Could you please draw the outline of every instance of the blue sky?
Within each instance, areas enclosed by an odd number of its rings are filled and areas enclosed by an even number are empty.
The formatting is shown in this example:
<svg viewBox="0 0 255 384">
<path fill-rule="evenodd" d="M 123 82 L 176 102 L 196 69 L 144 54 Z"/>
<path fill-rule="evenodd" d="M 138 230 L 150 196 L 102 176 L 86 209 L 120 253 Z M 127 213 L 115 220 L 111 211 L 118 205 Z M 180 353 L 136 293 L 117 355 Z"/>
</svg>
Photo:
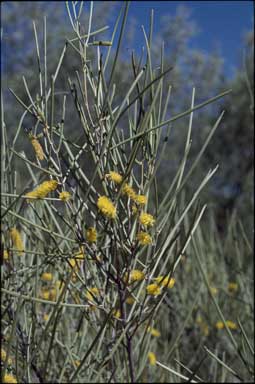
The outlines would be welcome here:
<svg viewBox="0 0 255 384">
<path fill-rule="evenodd" d="M 144 45 L 143 35 L 141 31 L 140 25 L 144 25 L 146 30 L 148 30 L 150 17 L 150 10 L 154 8 L 154 31 L 157 32 L 160 26 L 160 17 L 167 13 L 174 15 L 179 5 L 184 5 L 191 10 L 191 18 L 197 25 L 199 32 L 190 42 L 192 48 L 196 48 L 208 53 L 217 47 L 224 59 L 224 69 L 227 76 L 232 78 L 235 69 L 239 64 L 244 33 L 253 28 L 253 1 L 131 1 L 129 12 L 129 18 L 133 17 L 137 19 L 137 32 L 133 48 L 140 50 L 141 45 Z M 119 10 L 118 6 L 115 11 Z"/>
</svg>

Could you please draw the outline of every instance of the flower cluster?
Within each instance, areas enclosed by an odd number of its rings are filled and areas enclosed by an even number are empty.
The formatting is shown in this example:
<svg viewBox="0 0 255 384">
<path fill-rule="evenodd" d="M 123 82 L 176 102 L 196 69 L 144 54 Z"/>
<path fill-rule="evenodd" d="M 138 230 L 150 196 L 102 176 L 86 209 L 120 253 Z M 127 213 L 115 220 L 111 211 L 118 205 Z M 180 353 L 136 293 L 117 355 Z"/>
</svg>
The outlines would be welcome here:
<svg viewBox="0 0 255 384">
<path fill-rule="evenodd" d="M 95 228 L 93 227 L 89 227 L 87 231 L 86 232 L 86 236 L 87 240 L 89 243 L 93 243 L 96 242 L 97 238 L 97 232 Z"/>
<path fill-rule="evenodd" d="M 23 242 L 21 236 L 19 232 L 16 228 L 11 228 L 10 231 L 10 236 L 13 244 L 13 248 L 15 248 L 18 252 L 19 256 L 20 255 L 24 254 L 24 247 Z"/>
<path fill-rule="evenodd" d="M 100 196 L 98 199 L 97 204 L 98 208 L 103 214 L 104 215 L 111 219 L 115 219 L 116 217 L 116 208 L 111 201 L 111 200 L 107 199 L 109 198 L 105 196 Z"/>
<path fill-rule="evenodd" d="M 114 171 L 110 171 L 110 173 L 105 175 L 107 176 L 106 177 L 110 178 L 109 179 L 117 184 L 120 184 L 121 183 L 123 178 L 122 177 L 120 174 Z"/>
<path fill-rule="evenodd" d="M 39 160 L 43 160 L 45 157 L 42 147 L 38 140 L 35 136 L 31 135 L 31 143 L 34 149 L 36 156 Z"/>
<path fill-rule="evenodd" d="M 226 320 L 226 324 L 228 328 L 232 330 L 236 330 L 237 328 L 237 324 L 232 321 L 228 320 Z M 219 330 L 223 329 L 225 326 L 223 322 L 222 321 L 218 321 L 217 323 L 216 321 L 215 327 Z"/>
<path fill-rule="evenodd" d="M 129 283 L 131 283 L 135 281 L 140 281 L 144 280 L 145 276 L 144 272 L 143 272 L 139 270 L 131 270 L 129 274 L 129 279 L 128 278 L 128 272 L 125 276 L 125 281 L 127 281 L 127 279 Z"/>
<path fill-rule="evenodd" d="M 59 193 L 59 197 L 61 200 L 66 202 L 67 201 L 71 198 L 71 194 L 67 191 L 61 191 L 63 192 Z"/>
<path fill-rule="evenodd" d="M 147 232 L 141 231 L 137 234 L 137 239 L 141 245 L 148 245 L 152 243 L 152 239 L 150 235 Z"/>
<path fill-rule="evenodd" d="M 45 198 L 48 194 L 56 189 L 58 185 L 58 182 L 55 180 L 48 180 L 50 181 L 46 181 L 39 185 L 37 188 L 30 192 L 25 195 L 28 199 L 31 198 L 40 199 Z"/>
</svg>

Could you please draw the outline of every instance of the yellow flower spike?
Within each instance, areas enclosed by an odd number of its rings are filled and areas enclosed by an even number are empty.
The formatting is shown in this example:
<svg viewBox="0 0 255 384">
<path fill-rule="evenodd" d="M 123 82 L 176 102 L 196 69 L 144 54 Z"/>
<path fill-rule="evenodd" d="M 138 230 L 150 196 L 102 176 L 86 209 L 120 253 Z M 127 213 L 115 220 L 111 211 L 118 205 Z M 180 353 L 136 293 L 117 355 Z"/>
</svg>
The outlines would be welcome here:
<svg viewBox="0 0 255 384">
<path fill-rule="evenodd" d="M 148 355 L 149 364 L 153 366 L 157 365 L 156 364 L 156 356 L 153 352 L 149 352 Z"/>
<path fill-rule="evenodd" d="M 176 279 L 167 277 L 159 276 L 154 279 L 159 286 L 163 287 L 167 287 L 171 289 L 174 285 L 175 284 L 175 280 Z"/>
<path fill-rule="evenodd" d="M 57 295 L 57 289 L 54 287 L 52 287 L 49 291 L 49 299 L 52 301 L 56 301 Z"/>
<path fill-rule="evenodd" d="M 155 222 L 155 220 L 152 215 L 144 212 L 143 211 L 140 215 L 139 220 L 140 224 L 141 224 L 146 227 L 149 226 L 153 226 Z"/>
<path fill-rule="evenodd" d="M 111 219 L 115 219 L 116 217 L 116 208 L 110 200 L 105 196 L 102 196 L 98 198 L 97 205 L 98 208 L 102 213 L 104 215 Z"/>
<path fill-rule="evenodd" d="M 146 204 L 147 202 L 147 197 L 145 195 L 141 195 L 137 194 L 135 197 L 135 199 L 134 199 L 137 204 L 142 206 Z"/>
<path fill-rule="evenodd" d="M 132 210 L 132 214 L 134 215 L 138 212 L 138 208 L 134 205 L 132 205 L 131 210 Z"/>
<path fill-rule="evenodd" d="M 36 156 L 39 160 L 43 160 L 45 157 L 42 147 L 40 143 L 36 137 L 32 135 L 31 136 L 31 143 L 34 149 Z"/>
<path fill-rule="evenodd" d="M 224 327 L 224 323 L 222 321 L 218 321 L 217 323 L 216 321 L 215 327 L 219 330 L 223 329 Z"/>
<path fill-rule="evenodd" d="M 129 185 L 125 183 L 123 186 L 122 190 L 122 194 L 126 195 L 133 200 L 135 200 L 136 196 L 136 194 L 133 188 Z"/>
<path fill-rule="evenodd" d="M 118 309 L 113 312 L 113 316 L 118 319 L 121 317 L 121 313 L 119 309 Z"/>
<path fill-rule="evenodd" d="M 96 287 L 91 287 L 93 288 L 89 288 L 85 295 L 86 298 L 90 301 L 94 301 L 94 297 L 97 296 L 95 297 L 99 296 L 100 292 L 99 294 L 99 289 Z"/>
<path fill-rule="evenodd" d="M 50 300 L 50 291 L 48 290 L 42 290 L 40 293 L 40 298 L 46 300 Z"/>
<path fill-rule="evenodd" d="M 142 231 L 137 234 L 137 239 L 141 245 L 148 245 L 152 243 L 152 239 L 150 235 L 146 232 L 145 232 Z"/>
<path fill-rule="evenodd" d="M 39 185 L 37 188 L 30 192 L 25 195 L 28 199 L 31 198 L 40 199 L 46 197 L 49 193 L 54 191 L 57 187 L 58 186 L 58 182 L 55 180 L 48 180 L 50 181 L 46 181 Z"/>
<path fill-rule="evenodd" d="M 44 281 L 51 281 L 53 280 L 53 276 L 52 273 L 46 272 L 44 272 L 41 276 L 41 280 Z"/>
<path fill-rule="evenodd" d="M 24 253 L 24 247 L 23 242 L 21 236 L 19 232 L 16 228 L 11 228 L 10 231 L 10 236 L 12 241 L 13 247 L 14 248 L 16 249 L 19 255 L 23 255 Z"/>
<path fill-rule="evenodd" d="M 7 354 L 5 350 L 1 348 L 1 361 L 5 362 Z M 12 360 L 9 356 L 8 361 L 8 365 L 12 365 Z"/>
<path fill-rule="evenodd" d="M 3 260 L 8 260 L 9 258 L 9 254 L 7 250 L 4 250 L 3 255 Z"/>
<path fill-rule="evenodd" d="M 150 326 L 147 328 L 147 332 L 151 334 L 152 336 L 156 337 L 160 337 L 161 333 L 156 329 Z"/>
<path fill-rule="evenodd" d="M 17 381 L 16 377 L 10 374 L 5 374 L 3 378 L 3 383 L 5 383 L 16 384 L 17 382 Z"/>
<path fill-rule="evenodd" d="M 151 284 L 146 287 L 146 291 L 148 295 L 156 296 L 161 294 L 161 289 L 158 284 Z"/>
<path fill-rule="evenodd" d="M 82 362 L 79 360 L 74 360 L 74 363 L 77 368 L 80 364 Z"/>
<path fill-rule="evenodd" d="M 43 318 L 44 321 L 47 322 L 49 318 L 49 315 L 46 313 L 44 313 Z"/>
<path fill-rule="evenodd" d="M 63 192 L 59 193 L 59 197 L 62 201 L 66 202 L 66 201 L 70 200 L 71 196 L 71 194 L 67 191 L 61 191 Z"/>
<path fill-rule="evenodd" d="M 95 243 L 97 239 L 97 233 L 96 228 L 92 227 L 89 227 L 87 231 L 86 232 L 86 237 L 89 243 Z"/>
<path fill-rule="evenodd" d="M 109 174 L 106 174 L 106 177 L 110 178 L 109 179 L 117 184 L 120 184 L 122 181 L 123 177 L 118 173 L 114 171 L 110 171 Z"/>
<path fill-rule="evenodd" d="M 140 281 L 144 280 L 145 276 L 144 272 L 143 272 L 139 270 L 131 270 L 129 276 L 129 281 L 130 283 L 136 281 Z"/>
<path fill-rule="evenodd" d="M 238 284 L 234 282 L 230 282 L 228 285 L 228 291 L 231 293 L 235 293 L 238 289 Z"/>
<path fill-rule="evenodd" d="M 229 328 L 232 330 L 236 330 L 238 328 L 237 324 L 232 321 L 228 320 L 227 319 L 226 324 L 228 327 Z"/>
</svg>

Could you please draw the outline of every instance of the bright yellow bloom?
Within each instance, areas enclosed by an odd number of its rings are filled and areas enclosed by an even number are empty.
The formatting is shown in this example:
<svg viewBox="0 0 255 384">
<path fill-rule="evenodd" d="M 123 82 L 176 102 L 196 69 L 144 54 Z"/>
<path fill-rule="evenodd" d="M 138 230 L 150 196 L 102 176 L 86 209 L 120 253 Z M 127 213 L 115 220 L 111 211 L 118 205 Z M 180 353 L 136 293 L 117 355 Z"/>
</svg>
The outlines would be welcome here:
<svg viewBox="0 0 255 384">
<path fill-rule="evenodd" d="M 156 356 L 153 352 L 149 352 L 148 354 L 149 364 L 154 366 L 155 364 L 156 366 Z"/>
<path fill-rule="evenodd" d="M 154 296 L 156 296 L 160 294 L 161 293 L 161 289 L 158 284 L 151 284 L 146 287 L 147 294 Z"/>
<path fill-rule="evenodd" d="M 228 327 L 229 328 L 233 330 L 236 330 L 238 328 L 237 324 L 229 320 L 228 321 L 227 319 L 226 324 Z"/>
<path fill-rule="evenodd" d="M 159 276 L 154 279 L 157 283 L 159 286 L 171 288 L 173 287 L 175 283 L 175 279 L 173 278 L 166 277 L 162 276 Z"/>
<path fill-rule="evenodd" d="M 238 284 L 234 282 L 230 282 L 228 285 L 228 291 L 231 293 L 233 293 L 237 291 L 238 289 Z"/>
<path fill-rule="evenodd" d="M 106 174 L 106 177 L 110 178 L 109 179 L 117 184 L 120 184 L 121 183 L 123 178 L 122 177 L 119 173 L 112 171 L 111 170 L 109 174 Z"/>
<path fill-rule="evenodd" d="M 142 271 L 138 270 L 131 270 L 129 276 L 129 281 L 130 283 L 136 281 L 140 281 L 144 279 L 145 278 L 145 274 Z"/>
<path fill-rule="evenodd" d="M 61 200 L 66 202 L 67 201 L 71 198 L 71 194 L 67 191 L 61 191 L 63 192 L 59 193 L 59 197 Z"/>
<path fill-rule="evenodd" d="M 56 189 L 58 185 L 58 182 L 55 180 L 48 180 L 50 181 L 46 181 L 39 185 L 37 188 L 30 192 L 25 195 L 28 198 L 33 198 L 40 199 L 46 197 L 48 194 Z"/>
<path fill-rule="evenodd" d="M 121 317 L 121 313 L 119 309 L 118 309 L 114 311 L 113 314 L 114 317 L 119 319 Z"/>
<path fill-rule="evenodd" d="M 137 194 L 135 197 L 135 199 L 134 199 L 137 204 L 140 205 L 145 205 L 147 202 L 147 197 L 145 195 L 141 195 Z"/>
<path fill-rule="evenodd" d="M 1 348 L 1 361 L 5 362 L 7 354 L 5 350 Z M 10 365 L 12 364 L 12 360 L 9 356 L 8 360 L 8 364 Z"/>
<path fill-rule="evenodd" d="M 19 232 L 16 228 L 11 228 L 10 231 L 10 236 L 13 244 L 13 248 L 14 248 L 18 251 L 19 255 L 23 255 L 24 253 L 24 247 L 23 242 L 21 236 Z"/>
<path fill-rule="evenodd" d="M 40 298 L 44 299 L 45 300 L 50 300 L 50 291 L 48 290 L 42 290 L 40 293 Z"/>
<path fill-rule="evenodd" d="M 3 258 L 4 260 L 8 260 L 9 258 L 9 254 L 7 250 L 4 250 L 3 254 Z"/>
<path fill-rule="evenodd" d="M 140 216 L 139 220 L 142 225 L 146 227 L 149 226 L 153 226 L 153 225 L 155 222 L 155 220 L 152 215 L 144 212 L 143 211 L 140 215 Z"/>
<path fill-rule="evenodd" d="M 136 194 L 133 188 L 127 184 L 125 183 L 122 189 L 122 193 L 125 194 L 129 197 L 134 200 L 136 199 Z"/>
<path fill-rule="evenodd" d="M 45 156 L 41 145 L 38 140 L 35 136 L 31 136 L 31 143 L 34 149 L 36 156 L 39 160 L 43 160 Z"/>
<path fill-rule="evenodd" d="M 85 254 L 84 249 L 83 247 L 80 247 L 79 251 L 75 253 L 75 258 L 70 260 L 77 260 L 77 264 L 79 262 L 83 260 L 85 258 Z M 74 264 L 72 265 L 73 267 L 76 263 L 72 262 Z"/>
<path fill-rule="evenodd" d="M 135 300 L 132 296 L 128 296 L 126 300 L 126 303 L 130 305 L 132 305 L 135 301 Z"/>
<path fill-rule="evenodd" d="M 142 231 L 137 234 L 137 239 L 141 245 L 147 245 L 152 243 L 152 239 L 150 235 L 147 233 Z"/>
<path fill-rule="evenodd" d="M 151 334 L 151 335 L 155 337 L 159 337 L 161 334 L 158 330 L 150 326 L 147 328 L 147 332 Z"/>
<path fill-rule="evenodd" d="M 210 291 L 212 294 L 213 295 L 217 295 L 218 291 L 219 290 L 215 287 L 210 287 Z"/>
<path fill-rule="evenodd" d="M 218 321 L 217 323 L 216 321 L 215 327 L 219 330 L 223 329 L 224 327 L 224 323 L 222 321 Z"/>
<path fill-rule="evenodd" d="M 96 242 L 97 238 L 97 233 L 96 228 L 92 227 L 89 227 L 87 231 L 86 232 L 86 236 L 89 243 L 93 243 Z"/>
<path fill-rule="evenodd" d="M 90 287 L 88 291 L 87 291 L 85 295 L 88 300 L 93 301 L 95 296 L 99 296 L 99 289 L 96 287 L 92 287 L 91 289 Z"/>
<path fill-rule="evenodd" d="M 53 276 L 52 273 L 46 272 L 44 272 L 41 276 L 41 280 L 46 281 L 51 281 L 53 280 Z"/>
<path fill-rule="evenodd" d="M 106 216 L 112 219 L 115 219 L 116 217 L 116 208 L 110 200 L 105 196 L 100 196 L 97 202 L 98 209 Z"/>
<path fill-rule="evenodd" d="M 3 378 L 3 383 L 5 383 L 16 384 L 17 382 L 16 376 L 15 378 L 13 375 L 9 374 L 5 374 Z"/>
</svg>

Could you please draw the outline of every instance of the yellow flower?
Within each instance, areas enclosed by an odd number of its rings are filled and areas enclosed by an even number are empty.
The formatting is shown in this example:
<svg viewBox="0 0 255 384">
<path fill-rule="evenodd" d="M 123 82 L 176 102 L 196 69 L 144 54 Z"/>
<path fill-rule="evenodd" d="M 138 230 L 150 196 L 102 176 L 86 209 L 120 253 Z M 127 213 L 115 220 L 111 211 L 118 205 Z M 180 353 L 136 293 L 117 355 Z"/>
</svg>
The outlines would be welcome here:
<svg viewBox="0 0 255 384">
<path fill-rule="evenodd" d="M 154 279 L 157 283 L 159 286 L 171 288 L 173 287 L 175 283 L 175 279 L 173 278 L 166 277 L 160 276 Z"/>
<path fill-rule="evenodd" d="M 74 360 L 75 367 L 76 365 L 78 367 L 80 365 L 81 361 L 79 360 Z"/>
<path fill-rule="evenodd" d="M 230 282 L 228 285 L 228 291 L 231 293 L 233 293 L 237 291 L 238 289 L 238 284 L 234 282 Z"/>
<path fill-rule="evenodd" d="M 161 288 L 157 285 L 159 284 L 151 284 L 146 287 L 147 294 L 154 296 L 156 296 L 160 294 L 161 292 Z"/>
<path fill-rule="evenodd" d="M 145 205 L 147 202 L 147 197 L 145 195 L 141 195 L 137 194 L 135 197 L 135 199 L 134 199 L 137 204 L 140 205 Z"/>
<path fill-rule="evenodd" d="M 115 219 L 116 217 L 116 208 L 110 200 L 105 196 L 100 196 L 97 202 L 97 205 L 100 211 L 106 216 L 112 219 Z"/>
<path fill-rule="evenodd" d="M 215 287 L 210 287 L 210 291 L 212 295 L 216 295 L 218 293 L 218 289 Z"/>
<path fill-rule="evenodd" d="M 1 361 L 5 362 L 6 358 L 7 355 L 5 350 L 1 348 Z M 12 360 L 9 356 L 8 360 L 8 364 L 10 365 L 12 364 Z"/>
<path fill-rule="evenodd" d="M 50 289 L 49 292 L 49 298 L 51 301 L 55 301 L 57 296 L 57 289 L 54 287 Z"/>
<path fill-rule="evenodd" d="M 19 232 L 16 228 L 11 228 L 10 231 L 10 236 L 13 244 L 13 248 L 15 248 L 21 256 L 22 255 L 24 254 L 24 247 L 23 242 L 21 236 Z"/>
<path fill-rule="evenodd" d="M 223 329 L 224 327 L 224 323 L 222 321 L 218 321 L 217 323 L 216 321 L 215 327 L 219 330 Z"/>
<path fill-rule="evenodd" d="M 135 301 L 135 300 L 132 296 L 128 296 L 126 300 L 126 303 L 130 305 L 132 305 Z"/>
<path fill-rule="evenodd" d="M 45 313 L 44 312 L 43 319 L 46 323 L 47 322 L 49 318 L 49 315 Z"/>
<path fill-rule="evenodd" d="M 147 328 L 147 332 L 151 334 L 152 336 L 159 337 L 161 334 L 158 330 L 150 326 Z"/>
<path fill-rule="evenodd" d="M 119 319 L 121 317 L 121 313 L 119 309 L 118 309 L 114 311 L 113 314 L 114 317 Z"/>
<path fill-rule="evenodd" d="M 146 227 L 149 226 L 153 226 L 153 225 L 155 222 L 155 220 L 152 215 L 144 212 L 143 211 L 140 215 L 140 216 L 139 220 L 142 225 Z"/>
<path fill-rule="evenodd" d="M 136 196 L 136 194 L 133 188 L 127 184 L 125 183 L 122 189 L 122 193 L 125 194 L 132 199 L 135 200 Z"/>
<path fill-rule="evenodd" d="M 36 156 L 39 160 L 43 160 L 45 156 L 41 145 L 36 137 L 32 135 L 31 138 L 31 143 L 35 151 Z"/>
<path fill-rule="evenodd" d="M 147 245 L 152 243 L 152 239 L 150 235 L 147 233 L 142 231 L 137 234 L 137 239 L 141 245 Z"/>
<path fill-rule="evenodd" d="M 91 287 L 93 288 L 89 288 L 85 295 L 88 300 L 93 301 L 95 296 L 99 296 L 99 289 L 96 287 Z"/>
<path fill-rule="evenodd" d="M 89 227 L 87 231 L 86 232 L 86 236 L 89 243 L 91 243 L 96 242 L 97 238 L 97 232 L 95 228 L 93 227 Z"/>
<path fill-rule="evenodd" d="M 30 192 L 25 195 L 29 200 L 29 198 L 33 198 L 40 199 L 46 197 L 48 194 L 56 189 L 58 185 L 58 182 L 55 180 L 48 180 L 50 181 L 46 181 L 39 185 L 37 188 Z"/>
<path fill-rule="evenodd" d="M 4 250 L 3 254 L 3 258 L 4 260 L 8 260 L 9 258 L 9 254 L 7 250 Z"/>
<path fill-rule="evenodd" d="M 50 291 L 48 290 L 42 290 L 40 293 L 40 298 L 44 299 L 45 300 L 50 300 Z"/>
<path fill-rule="evenodd" d="M 119 173 L 112 171 L 111 170 L 109 174 L 106 174 L 106 177 L 111 178 L 109 179 L 117 184 L 120 184 L 121 183 L 123 178 L 122 177 Z"/>
<path fill-rule="evenodd" d="M 140 281 L 144 279 L 145 278 L 145 274 L 142 271 L 138 270 L 131 270 L 129 276 L 129 283 L 136 281 Z M 125 276 L 128 277 L 128 274 Z"/>
<path fill-rule="evenodd" d="M 156 356 L 153 352 L 149 352 L 148 354 L 149 364 L 154 366 L 155 364 L 156 366 Z"/>
<path fill-rule="evenodd" d="M 134 215 L 138 212 L 138 208 L 134 205 L 133 204 L 131 208 L 132 210 L 132 214 Z"/>
<path fill-rule="evenodd" d="M 63 201 L 67 201 L 71 198 L 71 194 L 67 191 L 61 191 L 63 192 L 59 193 L 59 198 Z"/>
<path fill-rule="evenodd" d="M 79 262 L 85 258 L 85 254 L 84 249 L 83 247 L 80 247 L 79 251 L 75 253 L 75 258 L 70 260 L 70 261 L 72 260 L 77 260 L 77 262 L 77 263 Z M 73 267 L 76 263 L 76 262 L 74 262 L 72 261 L 72 265 Z"/>
<path fill-rule="evenodd" d="M 16 376 L 15 378 L 13 375 L 9 374 L 5 374 L 3 378 L 3 383 L 5 383 L 16 384 L 17 382 Z"/>
<path fill-rule="evenodd" d="M 228 321 L 227 319 L 226 324 L 228 327 L 229 328 L 233 330 L 236 330 L 238 328 L 237 324 L 229 320 Z"/>
<path fill-rule="evenodd" d="M 41 276 L 41 280 L 46 281 L 51 281 L 53 280 L 53 276 L 52 273 L 44 272 Z"/>
</svg>

